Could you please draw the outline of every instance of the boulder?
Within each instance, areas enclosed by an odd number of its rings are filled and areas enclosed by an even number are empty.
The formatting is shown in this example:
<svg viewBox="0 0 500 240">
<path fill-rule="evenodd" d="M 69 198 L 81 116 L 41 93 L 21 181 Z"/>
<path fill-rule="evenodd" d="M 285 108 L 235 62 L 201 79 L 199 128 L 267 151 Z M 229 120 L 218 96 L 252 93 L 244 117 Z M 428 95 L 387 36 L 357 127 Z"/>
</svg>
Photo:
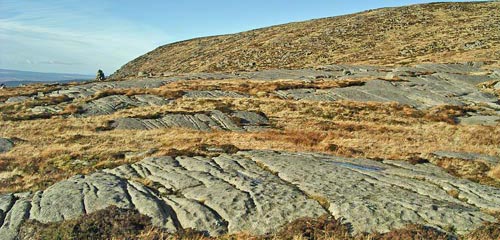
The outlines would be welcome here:
<svg viewBox="0 0 500 240">
<path fill-rule="evenodd" d="M 5 138 L 0 138 L 0 153 L 8 152 L 9 151 L 14 147 L 14 142 L 9 139 Z"/>
</svg>

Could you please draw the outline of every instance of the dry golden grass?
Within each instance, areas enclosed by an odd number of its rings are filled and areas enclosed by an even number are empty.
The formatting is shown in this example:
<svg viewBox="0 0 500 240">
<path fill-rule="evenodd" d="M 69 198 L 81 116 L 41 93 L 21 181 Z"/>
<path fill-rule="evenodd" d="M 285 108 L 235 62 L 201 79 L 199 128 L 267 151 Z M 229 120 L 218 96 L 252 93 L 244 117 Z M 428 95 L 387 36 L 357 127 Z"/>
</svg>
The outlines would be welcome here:
<svg viewBox="0 0 500 240">
<path fill-rule="evenodd" d="M 490 166 L 484 162 L 450 158 L 446 158 L 436 159 L 431 157 L 431 162 L 436 165 L 446 170 L 453 175 L 471 180 L 477 182 L 488 185 L 495 186 L 500 188 L 500 171 L 498 166 L 494 167 Z"/>
<path fill-rule="evenodd" d="M 15 148 L 11 151 L 0 155 L 0 166 L 3 172 L 16 172 L 15 176 L 0 180 L 0 192 L 7 192 L 42 189 L 55 182 L 78 173 L 84 174 L 103 168 L 107 168 L 137 161 L 141 159 L 128 156 L 127 153 L 143 152 L 153 148 L 158 150 L 152 155 L 177 154 L 204 154 L 201 146 L 212 145 L 233 145 L 240 149 L 271 149 L 297 152 L 302 151 L 320 152 L 355 157 L 394 159 L 407 159 L 411 156 L 429 153 L 439 150 L 473 152 L 499 156 L 500 150 L 492 146 L 500 146 L 500 129 L 486 126 L 458 125 L 446 123 L 458 112 L 454 110 L 444 115 L 439 111 L 438 117 L 433 117 L 434 111 L 422 111 L 392 103 L 329 102 L 295 101 L 267 98 L 234 99 L 230 98 L 212 99 L 190 99 L 180 98 L 170 105 L 151 107 L 144 107 L 122 110 L 111 115 L 82 118 L 67 118 L 60 116 L 54 116 L 50 119 L 15 121 L 0 121 L 0 135 L 17 139 Z M 166 112 L 176 112 L 205 111 L 211 109 L 223 109 L 261 111 L 271 119 L 272 126 L 270 130 L 258 132 L 235 132 L 225 131 L 203 132 L 186 129 L 162 129 L 147 131 L 124 130 L 98 131 L 99 127 L 106 126 L 107 122 L 118 117 L 126 117 L 160 115 Z"/>
<path fill-rule="evenodd" d="M 491 168 L 492 169 L 488 172 L 488 176 L 492 178 L 493 179 L 497 179 L 495 180 L 500 181 L 500 164 L 496 165 L 495 167 Z"/>
<path fill-rule="evenodd" d="M 31 84 L 23 87 L 9 88 L 0 89 L 0 102 L 4 102 L 5 101 L 9 98 L 15 96 L 30 96 L 35 95 L 39 92 L 47 93 L 61 89 L 61 85 L 56 85 L 50 86 L 52 85 L 35 84 Z"/>
<path fill-rule="evenodd" d="M 279 90 L 284 90 L 304 88 L 321 89 L 337 88 L 362 85 L 367 81 L 375 79 L 372 77 L 359 77 L 357 78 L 345 79 L 341 80 L 325 79 L 319 79 L 312 81 L 303 81 L 282 79 L 280 80 L 267 80 L 265 81 L 252 79 L 252 80 L 245 79 L 213 80 L 202 80 L 180 81 L 169 83 L 159 88 L 163 90 L 182 90 L 186 91 L 191 90 L 217 90 L 230 91 L 248 94 L 255 96 L 259 93 L 263 92 L 267 95 Z M 398 81 L 398 79 L 387 79 L 387 81 Z"/>
<path fill-rule="evenodd" d="M 181 90 L 175 90 L 164 88 L 133 88 L 129 89 L 108 89 L 100 91 L 91 97 L 85 99 L 85 102 L 89 102 L 101 98 L 108 96 L 115 95 L 124 95 L 129 96 L 145 94 L 150 94 L 160 96 L 167 98 L 177 98 L 182 96 L 184 92 Z"/>
<path fill-rule="evenodd" d="M 491 61 L 500 59 L 500 32 L 498 28 L 500 2 L 485 2 L 455 3 L 439 3 L 380 9 L 342 16 L 281 25 L 235 34 L 192 39 L 162 46 L 126 64 L 111 77 L 118 79 L 136 76 L 140 71 L 158 76 L 168 72 L 202 72 L 300 68 L 339 63 L 346 64 L 401 65 L 425 62 L 448 62 Z"/>
<path fill-rule="evenodd" d="M 116 95 L 120 95 L 131 96 L 145 94 L 150 94 L 163 97 L 169 99 L 176 99 L 184 95 L 185 91 L 194 90 L 217 90 L 232 91 L 259 97 L 269 97 L 278 98 L 274 91 L 301 88 L 324 89 L 362 85 L 367 81 L 375 79 L 370 77 L 359 77 L 348 79 L 339 80 L 325 79 L 318 79 L 314 81 L 308 81 L 286 80 L 287 79 L 269 81 L 233 79 L 227 80 L 199 80 L 179 81 L 170 83 L 158 88 L 148 88 L 112 89 L 103 90 L 87 98 L 74 100 L 66 96 L 50 97 L 41 97 L 35 100 L 29 100 L 17 103 L 11 103 L 0 105 L 0 120 L 10 120 L 17 121 L 22 120 L 47 119 L 53 116 L 64 116 L 82 113 L 82 104 L 90 102 L 107 96 Z M 56 113 L 33 113 L 30 109 L 36 106 L 52 106 L 59 105 L 64 110 Z M 394 79 L 383 79 L 387 81 L 401 81 L 396 78 Z"/>
</svg>

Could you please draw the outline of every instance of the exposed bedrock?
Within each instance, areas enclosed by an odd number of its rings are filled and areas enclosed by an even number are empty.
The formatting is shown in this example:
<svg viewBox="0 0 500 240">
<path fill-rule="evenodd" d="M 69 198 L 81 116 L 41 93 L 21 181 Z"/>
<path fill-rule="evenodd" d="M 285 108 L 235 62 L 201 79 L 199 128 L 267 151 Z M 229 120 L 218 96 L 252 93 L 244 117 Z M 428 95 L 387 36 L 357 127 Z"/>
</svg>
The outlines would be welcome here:
<svg viewBox="0 0 500 240">
<path fill-rule="evenodd" d="M 426 109 L 436 106 L 443 105 L 476 106 L 485 111 L 478 113 L 470 112 L 456 121 L 466 124 L 473 124 L 496 125 L 500 123 L 500 106 L 498 96 L 482 91 L 477 85 L 485 82 L 498 80 L 498 71 L 488 71 L 481 68 L 482 63 L 452 64 L 434 64 L 430 63 L 404 67 L 359 66 L 339 65 L 331 65 L 318 67 L 314 69 L 282 70 L 268 70 L 253 72 L 221 73 L 194 73 L 168 77 L 144 79 L 137 79 L 109 82 L 98 82 L 65 88 L 48 94 L 50 96 L 64 96 L 72 98 L 79 98 L 92 96 L 100 91 L 109 89 L 146 88 L 156 88 L 175 81 L 188 80 L 246 79 L 267 81 L 281 79 L 312 82 L 317 79 L 325 79 L 332 81 L 361 78 L 368 80 L 364 85 L 341 87 L 326 89 L 302 88 L 275 91 L 277 95 L 282 98 L 297 100 L 330 101 L 342 100 L 384 102 L 396 102 L 420 109 Z M 95 100 L 82 106 L 84 110 L 83 116 L 108 114 L 121 109 L 142 106 L 161 105 L 166 104 L 168 100 L 158 96 L 148 95 L 139 95 L 131 97 L 116 95 Z M 223 97 L 236 98 L 251 97 L 246 94 L 228 91 L 216 90 L 186 90 L 182 97 L 189 98 L 219 98 Z M 59 106 L 34 107 L 34 112 L 59 112 L 61 108 L 53 110 Z"/>
<path fill-rule="evenodd" d="M 253 131 L 262 130 L 269 127 L 269 121 L 265 115 L 261 113 L 244 111 L 235 111 L 227 113 L 216 110 L 208 112 L 190 113 L 170 113 L 154 118 L 120 118 L 111 123 L 111 127 L 115 129 L 140 130 L 146 130 L 166 128 L 186 128 L 203 131 L 219 130 L 240 131 Z"/>
<path fill-rule="evenodd" d="M 135 95 L 130 97 L 123 95 L 110 95 L 112 96 L 103 97 L 85 104 L 82 107 L 82 116 L 102 115 L 106 115 L 111 114 L 119 110 L 135 107 L 146 106 L 159 106 L 168 104 L 170 100 L 154 95 Z"/>
<path fill-rule="evenodd" d="M 486 212 L 500 210 L 500 189 L 453 177 L 438 167 L 431 164 L 412 165 L 401 161 L 379 161 L 346 158 L 322 154 L 267 151 L 241 151 L 235 154 L 224 154 L 217 157 L 188 156 L 147 158 L 137 163 L 100 171 L 86 176 L 78 175 L 55 184 L 42 192 L 0 195 L 0 235 L 13 240 L 23 220 L 32 219 L 42 222 L 52 222 L 70 219 L 114 205 L 121 208 L 134 209 L 152 218 L 153 224 L 173 232 L 183 228 L 192 228 L 214 236 L 244 231 L 259 234 L 275 231 L 281 226 L 295 219 L 303 217 L 316 217 L 326 214 L 330 214 L 351 224 L 354 232 L 387 231 L 412 223 L 442 228 L 454 227 L 458 233 L 465 233 L 478 227 L 484 222 L 497 220 Z"/>
</svg>

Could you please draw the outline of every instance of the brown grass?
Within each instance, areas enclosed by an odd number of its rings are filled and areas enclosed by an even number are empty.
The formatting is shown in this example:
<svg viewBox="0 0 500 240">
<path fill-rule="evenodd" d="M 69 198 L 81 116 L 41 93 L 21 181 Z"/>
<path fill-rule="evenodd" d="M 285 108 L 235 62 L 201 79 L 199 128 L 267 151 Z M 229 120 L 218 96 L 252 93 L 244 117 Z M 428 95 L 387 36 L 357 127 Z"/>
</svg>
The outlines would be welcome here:
<svg viewBox="0 0 500 240">
<path fill-rule="evenodd" d="M 493 167 L 481 161 L 473 161 L 460 159 L 448 158 L 437 158 L 431 157 L 430 162 L 446 170 L 453 175 L 459 177 L 464 178 L 487 185 L 495 186 L 500 188 L 500 173 L 498 165 Z"/>
<path fill-rule="evenodd" d="M 164 97 L 170 99 L 174 99 L 180 97 L 185 93 L 181 90 L 174 90 L 163 88 L 132 88 L 130 89 L 108 89 L 100 91 L 95 94 L 91 97 L 86 99 L 85 101 L 88 102 L 102 98 L 107 96 L 116 95 L 134 96 L 135 95 L 150 94 L 159 96 Z"/>
<path fill-rule="evenodd" d="M 497 223 L 486 223 L 484 224 L 479 228 L 465 236 L 465 239 L 472 240 L 496 240 L 500 239 L 500 222 L 495 222 Z"/>
<path fill-rule="evenodd" d="M 0 121 L 0 135 L 4 137 L 16 137 L 22 139 L 11 152 L 0 154 L 0 165 L 3 171 L 18 171 L 17 176 L 0 180 L 0 192 L 7 192 L 42 189 L 55 182 L 78 173 L 83 174 L 140 160 L 140 158 L 124 157 L 127 152 L 143 152 L 153 148 L 158 150 L 153 155 L 174 154 L 208 154 L 202 147 L 209 145 L 232 145 L 240 149 L 269 149 L 298 152 L 303 151 L 321 152 L 353 157 L 365 157 L 375 159 L 406 159 L 439 150 L 473 152 L 493 155 L 500 154 L 499 149 L 491 146 L 498 146 L 500 142 L 500 129 L 494 127 L 480 126 L 457 125 L 440 122 L 433 118 L 422 118 L 430 113 L 391 103 L 323 102 L 294 101 L 264 98 L 258 99 L 181 99 L 176 100 L 173 104 L 159 107 L 142 107 L 120 111 L 108 116 L 99 116 L 84 118 L 64 118 L 60 116 L 54 116 L 50 119 L 44 119 L 20 121 Z M 233 132 L 225 131 L 201 132 L 185 129 L 162 129 L 147 131 L 130 131 L 124 130 L 98 131 L 99 126 L 105 126 L 109 120 L 130 116 L 154 116 L 173 111 L 202 111 L 224 108 L 238 110 L 261 111 L 271 119 L 273 128 L 267 131 L 255 132 Z"/>
<path fill-rule="evenodd" d="M 73 220 L 68 220 L 57 223 L 43 224 L 33 220 L 29 220 L 22 225 L 19 235 L 19 239 L 34 239 L 38 240 L 49 239 L 132 239 L 132 237 L 151 227 L 150 218 L 141 214 L 136 210 L 126 210 L 112 206 L 110 207 L 78 218 Z"/>
<path fill-rule="evenodd" d="M 60 90 L 62 87 L 67 85 L 53 85 L 35 84 L 31 84 L 26 86 L 21 87 L 9 88 L 0 89 L 0 102 L 5 102 L 8 98 L 16 96 L 32 96 L 37 94 L 38 92 L 47 93 L 58 90 Z"/>
<path fill-rule="evenodd" d="M 116 79 L 136 76 L 140 71 L 160 77 L 164 72 L 208 72 L 221 71 L 226 72 L 246 70 L 279 69 L 292 69 L 339 63 L 378 65 L 401 65 L 425 62 L 451 62 L 488 61 L 500 59 L 500 33 L 497 26 L 500 17 L 495 13 L 500 11 L 500 2 L 484 2 L 456 3 L 439 3 L 380 9 L 342 16 L 281 25 L 235 34 L 193 39 L 162 46 L 128 63 L 111 76 Z M 481 44 L 474 48 L 466 48 L 476 41 Z"/>
<path fill-rule="evenodd" d="M 500 181 L 500 164 L 496 165 L 495 167 L 491 168 L 489 172 L 488 171 L 488 176 L 496 180 L 496 181 Z"/>
<path fill-rule="evenodd" d="M 356 240 L 423 239 L 444 240 L 456 238 L 452 234 L 446 233 L 433 228 L 420 225 L 409 225 L 403 228 L 393 230 L 387 233 L 370 233 L 352 234 L 350 225 L 340 220 L 325 215 L 317 218 L 301 218 L 284 225 L 276 232 L 263 235 L 253 235 L 249 233 L 226 234 L 218 237 L 209 237 L 204 233 L 190 229 L 181 229 L 176 233 L 171 233 L 151 225 L 150 218 L 143 215 L 134 210 L 126 210 L 111 206 L 111 207 L 71 220 L 66 220 L 62 222 L 44 224 L 31 220 L 22 224 L 20 232 L 20 239 L 126 239 L 161 240 L 165 239 L 192 240 L 278 240 L 286 239 L 306 240 Z M 499 232 L 497 223 L 488 223 L 468 235 L 465 239 L 497 239 Z"/>
<path fill-rule="evenodd" d="M 363 85 L 366 81 L 373 80 L 373 77 L 359 77 L 355 78 L 338 80 L 330 79 L 319 79 L 311 81 L 289 80 L 285 79 L 277 80 L 250 80 L 246 79 L 244 80 L 240 79 L 220 80 L 200 80 L 180 81 L 169 83 L 159 88 L 163 90 L 181 90 L 185 91 L 192 90 L 217 90 L 237 92 L 256 96 L 260 93 L 264 93 L 267 95 L 279 90 L 284 90 L 305 88 L 316 89 L 325 89 L 346 87 Z M 399 81 L 397 80 L 386 80 L 389 81 Z"/>
</svg>

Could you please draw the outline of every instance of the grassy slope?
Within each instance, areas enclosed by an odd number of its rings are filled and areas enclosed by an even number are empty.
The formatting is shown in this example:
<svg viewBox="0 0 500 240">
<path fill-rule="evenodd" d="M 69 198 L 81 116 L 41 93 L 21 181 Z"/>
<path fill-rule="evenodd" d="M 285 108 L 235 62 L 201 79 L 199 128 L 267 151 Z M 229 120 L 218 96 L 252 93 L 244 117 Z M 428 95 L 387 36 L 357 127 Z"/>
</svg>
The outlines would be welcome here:
<svg viewBox="0 0 500 240">
<path fill-rule="evenodd" d="M 325 64 L 341 63 L 362 64 L 382 64 L 386 65 L 425 62 L 457 62 L 500 59 L 500 32 L 498 24 L 500 20 L 500 2 L 475 2 L 473 3 L 439 3 L 373 10 L 355 14 L 280 25 L 236 34 L 193 39 L 162 46 L 128 63 L 113 75 L 114 78 L 136 76 L 139 71 L 158 75 L 167 72 L 186 72 L 251 70 L 281 68 L 300 68 Z"/>
</svg>

